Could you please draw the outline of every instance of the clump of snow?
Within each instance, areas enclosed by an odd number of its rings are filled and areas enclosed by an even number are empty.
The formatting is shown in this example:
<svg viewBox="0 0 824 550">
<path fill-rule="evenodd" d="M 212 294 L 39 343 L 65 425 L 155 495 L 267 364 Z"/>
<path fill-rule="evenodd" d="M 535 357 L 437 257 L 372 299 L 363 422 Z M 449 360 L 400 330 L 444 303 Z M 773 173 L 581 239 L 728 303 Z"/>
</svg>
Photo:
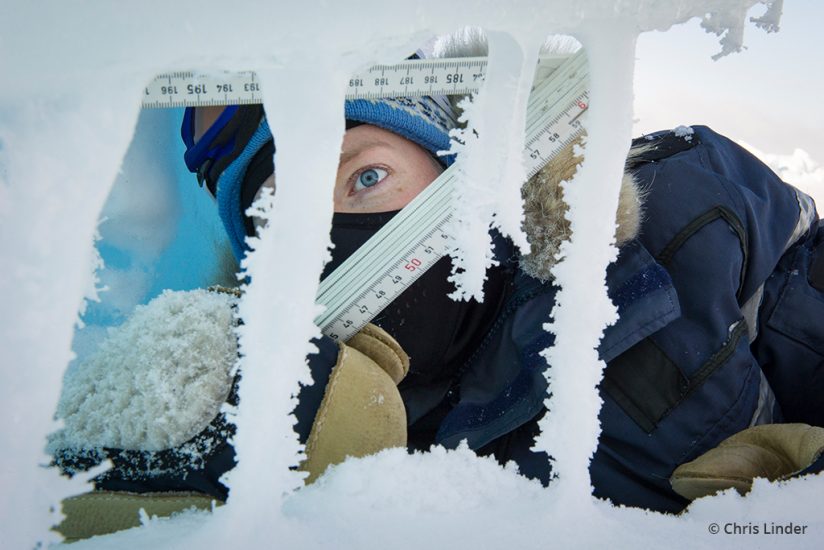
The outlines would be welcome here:
<svg viewBox="0 0 824 550">
<path fill-rule="evenodd" d="M 95 353 L 67 372 L 56 414 L 64 420 L 64 427 L 50 438 L 49 451 L 70 448 L 106 447 L 141 450 L 160 450 L 180 445 L 196 435 L 217 415 L 231 388 L 231 371 L 237 356 L 232 305 L 235 300 L 231 295 L 201 290 L 186 292 L 166 292 L 145 306 L 139 306 L 129 320 L 119 327 L 112 328 Z"/>
<path fill-rule="evenodd" d="M 673 134 L 684 139 L 686 142 L 691 142 L 694 131 L 692 127 L 680 125 L 672 130 Z"/>
<path fill-rule="evenodd" d="M 503 499 L 511 499 L 510 504 L 515 505 L 513 494 L 517 493 L 523 507 L 536 502 L 544 491 L 540 483 L 517 475 L 517 469 L 513 462 L 504 468 L 492 457 L 479 458 L 464 443 L 452 452 L 436 446 L 427 453 L 416 452 L 410 455 L 405 449 L 389 449 L 357 461 L 348 461 L 335 467 L 313 484 L 303 489 L 285 504 L 284 511 L 287 516 L 307 516 L 319 506 L 334 508 L 340 506 L 339 522 L 352 521 L 345 509 L 373 508 L 376 513 L 396 514 L 400 511 L 414 518 L 442 516 L 460 510 L 469 513 L 477 513 Z M 439 492 L 414 491 L 413 487 L 443 487 Z M 360 475 L 366 471 L 371 471 L 372 475 Z"/>
<path fill-rule="evenodd" d="M 738 142 L 765 163 L 785 181 L 796 187 L 813 198 L 818 206 L 819 213 L 824 207 L 824 167 L 805 151 L 797 148 L 790 154 L 773 154 L 764 152 L 745 142 Z"/>
</svg>

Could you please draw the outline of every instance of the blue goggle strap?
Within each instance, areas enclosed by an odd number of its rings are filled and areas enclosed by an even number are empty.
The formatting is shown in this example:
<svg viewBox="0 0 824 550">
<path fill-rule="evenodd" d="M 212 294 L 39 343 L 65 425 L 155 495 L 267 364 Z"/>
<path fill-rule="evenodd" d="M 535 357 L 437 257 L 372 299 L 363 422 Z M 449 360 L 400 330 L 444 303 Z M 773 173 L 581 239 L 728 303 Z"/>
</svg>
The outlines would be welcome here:
<svg viewBox="0 0 824 550">
<path fill-rule="evenodd" d="M 224 169 L 217 182 L 217 194 L 218 212 L 227 232 L 235 256 L 239 261 L 249 249 L 246 240 L 247 233 L 241 197 L 246 172 L 252 159 L 268 141 L 273 139 L 267 122 L 264 118 L 238 157 Z"/>
<path fill-rule="evenodd" d="M 194 122 L 195 108 L 189 107 L 185 109 L 183 122 L 181 126 L 181 136 L 187 149 L 183 156 L 188 169 L 192 172 L 197 172 L 207 160 L 214 160 L 232 150 L 232 144 L 225 140 L 221 143 L 215 143 L 216 139 L 234 116 L 238 110 L 238 105 L 226 106 L 223 111 L 196 143 L 194 139 Z"/>
</svg>

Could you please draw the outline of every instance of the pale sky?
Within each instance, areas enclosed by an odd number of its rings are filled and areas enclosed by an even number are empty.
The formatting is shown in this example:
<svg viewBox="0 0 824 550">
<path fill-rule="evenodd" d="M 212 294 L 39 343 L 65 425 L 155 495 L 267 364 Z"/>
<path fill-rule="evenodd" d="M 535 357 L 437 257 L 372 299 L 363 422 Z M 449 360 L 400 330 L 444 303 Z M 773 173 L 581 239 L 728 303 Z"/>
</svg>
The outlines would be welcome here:
<svg viewBox="0 0 824 550">
<path fill-rule="evenodd" d="M 745 51 L 713 61 L 710 57 L 719 51 L 718 39 L 702 30 L 697 19 L 663 32 L 642 33 L 638 41 L 635 83 L 635 135 L 680 125 L 705 124 L 736 140 L 742 140 L 768 153 L 789 154 L 797 147 L 806 150 L 818 164 L 824 164 L 824 3 L 820 0 L 785 0 L 780 32 L 769 34 L 749 23 L 744 35 Z M 763 6 L 756 6 L 749 15 L 762 15 Z"/>
</svg>

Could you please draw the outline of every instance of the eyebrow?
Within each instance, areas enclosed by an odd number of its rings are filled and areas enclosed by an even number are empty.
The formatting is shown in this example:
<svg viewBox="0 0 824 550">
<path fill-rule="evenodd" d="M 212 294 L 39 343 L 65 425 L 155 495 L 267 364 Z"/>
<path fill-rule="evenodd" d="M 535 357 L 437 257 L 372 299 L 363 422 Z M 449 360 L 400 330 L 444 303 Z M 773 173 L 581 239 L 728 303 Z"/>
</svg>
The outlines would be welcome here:
<svg viewBox="0 0 824 550">
<path fill-rule="evenodd" d="M 391 147 L 391 144 L 385 141 L 378 139 L 372 139 L 361 143 L 357 148 L 341 153 L 339 163 L 341 166 L 349 162 L 367 150 L 378 147 Z"/>
</svg>

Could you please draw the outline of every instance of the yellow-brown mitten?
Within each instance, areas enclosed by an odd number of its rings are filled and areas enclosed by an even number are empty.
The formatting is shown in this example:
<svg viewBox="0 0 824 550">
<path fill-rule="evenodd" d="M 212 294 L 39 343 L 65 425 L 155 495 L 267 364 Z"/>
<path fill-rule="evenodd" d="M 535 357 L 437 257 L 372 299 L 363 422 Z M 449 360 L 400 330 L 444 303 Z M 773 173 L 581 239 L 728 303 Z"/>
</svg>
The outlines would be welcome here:
<svg viewBox="0 0 824 550">
<path fill-rule="evenodd" d="M 749 491 L 755 478 L 762 477 L 772 481 L 786 478 L 803 470 L 821 457 L 824 450 L 824 428 L 816 427 L 805 424 L 765 424 L 746 429 L 730 437 L 697 458 L 676 468 L 670 479 L 672 487 L 678 494 L 690 500 L 709 495 L 728 488 L 734 488 L 743 494 Z"/>
</svg>

